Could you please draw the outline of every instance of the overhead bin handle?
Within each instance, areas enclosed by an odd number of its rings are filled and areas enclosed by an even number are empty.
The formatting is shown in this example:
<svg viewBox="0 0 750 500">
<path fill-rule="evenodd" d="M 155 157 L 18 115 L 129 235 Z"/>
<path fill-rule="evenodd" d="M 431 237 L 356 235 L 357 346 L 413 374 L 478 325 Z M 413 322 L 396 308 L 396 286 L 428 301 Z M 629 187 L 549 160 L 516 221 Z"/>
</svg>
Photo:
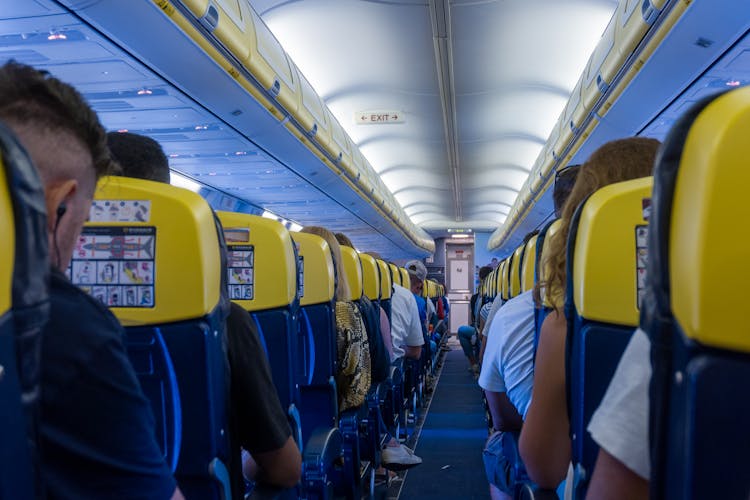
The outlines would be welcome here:
<svg viewBox="0 0 750 500">
<path fill-rule="evenodd" d="M 599 90 L 602 94 L 606 93 L 609 88 L 610 85 L 602 78 L 601 74 L 598 74 L 596 80 L 597 86 Z"/>
<path fill-rule="evenodd" d="M 660 10 L 653 5 L 650 0 L 643 0 L 641 8 L 642 16 L 644 20 L 649 26 L 653 24 L 657 17 L 660 12 Z"/>
<path fill-rule="evenodd" d="M 278 97 L 279 94 L 281 89 L 281 85 L 279 80 L 278 77 L 275 77 L 272 85 L 268 90 L 273 96 L 274 97 Z"/>
<path fill-rule="evenodd" d="M 219 11 L 213 2 L 210 2 L 203 16 L 198 19 L 199 23 L 206 29 L 210 32 L 214 31 L 218 25 L 219 19 Z"/>
<path fill-rule="evenodd" d="M 318 126 L 315 122 L 309 132 L 310 137 L 311 136 L 315 136 L 316 135 L 318 130 Z"/>
</svg>

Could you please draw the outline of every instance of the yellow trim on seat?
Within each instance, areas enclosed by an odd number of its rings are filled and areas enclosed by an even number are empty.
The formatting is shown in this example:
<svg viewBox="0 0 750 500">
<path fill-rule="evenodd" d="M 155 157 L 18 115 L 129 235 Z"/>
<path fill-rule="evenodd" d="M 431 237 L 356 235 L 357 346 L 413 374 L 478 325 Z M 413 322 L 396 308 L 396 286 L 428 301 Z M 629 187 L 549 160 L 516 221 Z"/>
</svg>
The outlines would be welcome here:
<svg viewBox="0 0 750 500">
<path fill-rule="evenodd" d="M 533 289 L 534 285 L 534 280 L 536 253 L 536 247 L 538 239 L 538 235 L 534 235 L 527 243 L 524 252 L 521 274 L 521 288 L 523 293 Z"/>
<path fill-rule="evenodd" d="M 411 280 L 408 272 L 405 268 L 401 267 L 400 266 L 399 270 L 401 274 L 401 278 L 402 286 L 405 288 L 410 289 L 411 285 Z"/>
<path fill-rule="evenodd" d="M 0 241 L 2 241 L 2 246 L 0 246 L 0 315 L 4 314 L 12 307 L 12 287 L 15 258 L 15 236 L 14 213 L 9 189 L 6 181 L 5 168 L 1 157 L 0 160 L 0 216 Z"/>
<path fill-rule="evenodd" d="M 341 251 L 344 271 L 346 275 L 345 278 L 349 286 L 349 300 L 358 300 L 361 298 L 363 291 L 363 278 L 362 267 L 360 263 L 360 259 L 356 251 L 350 247 L 341 245 Z"/>
<path fill-rule="evenodd" d="M 157 182 L 120 177 L 106 177 L 99 181 L 91 210 L 91 221 L 85 224 L 84 232 L 74 252 L 71 277 L 73 282 L 98 297 L 108 300 L 130 303 L 129 298 L 134 298 L 133 306 L 111 306 L 112 311 L 124 325 L 162 324 L 192 319 L 206 315 L 217 307 L 220 295 L 220 256 L 218 235 L 211 208 L 201 196 L 188 190 Z M 134 211 L 129 217 L 123 207 L 137 207 L 148 208 L 144 214 Z M 124 258 L 116 257 L 122 251 Z M 117 218 L 117 222 L 105 221 Z"/>
<path fill-rule="evenodd" d="M 524 253 L 524 246 L 522 245 L 515 250 L 512 258 L 512 262 L 510 274 L 510 297 L 515 297 L 521 293 L 521 263 Z"/>
<path fill-rule="evenodd" d="M 254 271 L 254 293 L 252 300 L 232 299 L 239 305 L 249 311 L 265 310 L 288 306 L 293 303 L 297 296 L 297 265 L 293 243 L 289 231 L 281 224 L 274 220 L 252 215 L 218 211 L 217 214 L 224 228 L 225 235 L 244 230 L 248 231 L 248 241 L 226 241 L 231 252 L 236 247 L 253 247 Z"/>
<path fill-rule="evenodd" d="M 746 198 L 750 180 L 748 131 L 750 127 L 750 88 L 744 87 L 718 97 L 701 112 L 690 129 L 683 151 L 673 200 L 669 246 L 671 303 L 674 316 L 687 337 L 709 346 L 750 353 L 750 338 L 743 314 L 747 304 L 747 288 L 750 278 L 748 232 L 745 226 L 750 215 Z"/>
<path fill-rule="evenodd" d="M 391 272 L 391 278 L 393 283 L 402 286 L 401 277 L 400 271 L 398 267 L 391 263 L 388 263 L 389 268 Z"/>
<path fill-rule="evenodd" d="M 501 280 L 501 292 L 503 300 L 508 300 L 510 297 L 510 267 L 511 269 L 510 261 L 510 257 L 504 260 L 503 263 L 502 273 Z"/>
<path fill-rule="evenodd" d="M 332 302 L 335 292 L 334 265 L 329 245 L 324 239 L 316 235 L 298 232 L 294 232 L 290 234 L 297 247 L 298 254 L 301 259 L 304 292 L 300 298 L 300 306 Z"/>
<path fill-rule="evenodd" d="M 376 260 L 380 274 L 380 296 L 381 300 L 388 300 L 391 298 L 392 290 L 392 282 L 391 278 L 390 269 L 387 263 L 382 260 L 378 259 Z"/>
<path fill-rule="evenodd" d="M 574 303 L 579 314 L 586 319 L 627 326 L 637 326 L 639 317 L 637 283 L 639 279 L 637 269 L 637 229 L 647 224 L 643 217 L 643 199 L 650 200 L 653 183 L 653 177 L 648 177 L 609 185 L 597 191 L 588 199 L 583 207 L 576 237 L 573 271 Z"/>
<path fill-rule="evenodd" d="M 379 300 L 380 296 L 380 289 L 381 285 L 380 272 L 377 262 L 372 256 L 360 252 L 359 257 L 362 268 L 364 293 L 371 300 Z"/>
</svg>

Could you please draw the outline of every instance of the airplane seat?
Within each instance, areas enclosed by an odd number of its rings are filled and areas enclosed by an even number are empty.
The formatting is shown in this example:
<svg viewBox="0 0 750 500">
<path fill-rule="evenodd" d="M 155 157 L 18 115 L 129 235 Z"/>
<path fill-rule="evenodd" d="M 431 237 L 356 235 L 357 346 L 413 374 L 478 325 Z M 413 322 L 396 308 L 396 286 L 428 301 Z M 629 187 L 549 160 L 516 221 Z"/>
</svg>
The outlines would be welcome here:
<svg viewBox="0 0 750 500">
<path fill-rule="evenodd" d="M 526 244 L 523 255 L 523 260 L 521 266 L 521 293 L 533 290 L 534 286 L 537 262 L 537 243 L 540 236 L 534 235 Z"/>
<path fill-rule="evenodd" d="M 514 251 L 511 263 L 511 267 L 509 275 L 510 285 L 509 295 L 511 299 L 517 296 L 521 293 L 522 284 L 521 281 L 521 274 L 522 262 L 524 255 L 525 246 L 521 245 Z"/>
<path fill-rule="evenodd" d="M 299 328 L 299 298 L 297 253 L 289 231 L 279 222 L 258 216 L 221 211 L 216 213 L 222 224 L 228 248 L 227 270 L 229 293 L 233 301 L 250 313 L 265 344 L 274 384 L 282 406 L 286 411 L 295 440 L 302 451 L 303 463 L 302 486 L 306 495 L 331 498 L 333 484 L 332 479 L 336 461 L 341 457 L 341 435 L 335 427 L 324 425 L 313 428 L 318 412 L 303 407 L 299 387 L 309 380 L 309 372 L 314 373 L 312 351 L 314 345 L 309 337 L 307 328 Z M 303 436 L 307 428 L 311 429 L 306 440 Z M 305 351 L 299 352 L 303 345 Z"/>
<path fill-rule="evenodd" d="M 49 263 L 46 209 L 43 188 L 35 167 L 13 135 L 4 126 L 0 126 L 0 242 L 0 350 L 0 459 L 0 498 L 27 500 L 40 497 L 42 485 L 38 472 L 36 419 L 39 390 L 39 354 L 40 332 L 49 317 Z"/>
<path fill-rule="evenodd" d="M 387 426 L 393 431 L 395 436 L 399 434 L 399 427 L 400 417 L 403 412 L 403 378 L 401 368 L 391 363 L 389 370 L 389 376 L 390 386 L 388 390 L 380 395 L 380 402 L 382 409 L 383 418 Z M 379 294 L 379 305 L 385 311 L 390 326 L 390 313 L 392 290 L 392 277 L 390 268 L 386 262 L 376 258 L 380 279 Z"/>
<path fill-rule="evenodd" d="M 220 242 L 213 212 L 204 199 L 190 191 L 151 181 L 110 176 L 100 181 L 90 213 L 90 219 L 85 225 L 71 262 L 71 281 L 111 308 L 126 330 L 126 348 L 144 393 L 151 403 L 155 418 L 157 440 L 184 494 L 189 497 L 227 499 L 231 497 L 228 467 L 230 448 L 228 437 L 228 361 L 226 357 L 225 323 L 228 301 L 222 287 Z"/>
<path fill-rule="evenodd" d="M 700 100 L 675 124 L 665 140 L 655 171 L 651 232 L 648 236 L 649 253 L 648 280 L 640 326 L 651 338 L 651 359 L 653 370 L 650 389 L 651 421 L 651 498 L 682 499 L 713 498 L 746 498 L 750 489 L 750 455 L 750 429 L 746 424 L 750 403 L 745 390 L 750 382 L 750 346 L 747 323 L 743 313 L 747 306 L 746 285 L 750 282 L 748 233 L 742 225 L 750 216 L 746 200 L 750 174 L 746 166 L 749 149 L 746 132 L 750 126 L 750 88 L 745 87 Z"/>
<path fill-rule="evenodd" d="M 647 177 L 605 186 L 594 193 L 579 207 L 573 216 L 567 246 L 567 279 L 565 309 L 567 322 L 566 361 L 566 386 L 571 432 L 571 458 L 575 473 L 574 491 L 576 498 L 583 498 L 595 464 L 598 447 L 586 429 L 591 417 L 601 401 L 622 355 L 638 323 L 639 302 L 645 283 L 646 237 L 648 230 L 648 213 L 646 209 L 650 204 L 653 178 Z"/>
</svg>

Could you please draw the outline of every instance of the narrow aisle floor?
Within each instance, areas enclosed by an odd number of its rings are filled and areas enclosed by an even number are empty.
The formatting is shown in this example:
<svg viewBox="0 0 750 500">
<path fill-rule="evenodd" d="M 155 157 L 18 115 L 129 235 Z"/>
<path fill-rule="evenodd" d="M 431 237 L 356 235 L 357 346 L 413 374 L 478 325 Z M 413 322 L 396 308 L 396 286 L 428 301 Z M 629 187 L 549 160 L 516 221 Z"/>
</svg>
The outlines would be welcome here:
<svg viewBox="0 0 750 500">
<path fill-rule="evenodd" d="M 454 335 L 447 341 L 452 350 L 445 353 L 444 365 L 423 426 L 419 436 L 415 452 L 424 460 L 422 464 L 408 471 L 400 496 L 401 500 L 428 498 L 433 499 L 489 499 L 489 493 L 482 460 L 482 449 L 487 437 L 486 426 L 481 398 L 481 390 L 468 368 L 468 363 Z"/>
</svg>

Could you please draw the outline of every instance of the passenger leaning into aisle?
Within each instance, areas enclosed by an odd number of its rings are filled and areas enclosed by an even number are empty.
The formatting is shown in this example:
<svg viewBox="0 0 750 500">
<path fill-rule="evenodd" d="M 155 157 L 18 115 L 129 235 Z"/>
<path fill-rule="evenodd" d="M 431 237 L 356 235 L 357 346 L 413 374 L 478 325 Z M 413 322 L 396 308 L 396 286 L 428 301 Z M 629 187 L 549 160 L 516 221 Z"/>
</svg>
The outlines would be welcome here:
<svg viewBox="0 0 750 500">
<path fill-rule="evenodd" d="M 480 319 L 479 312 L 482 306 L 482 300 L 481 293 L 478 291 L 472 295 L 470 303 L 470 324 L 459 327 L 457 335 L 463 351 L 469 362 L 469 371 L 473 372 L 477 376 L 479 373 L 479 362 L 478 355 L 480 346 L 479 343 L 479 323 Z M 479 269 L 479 276 L 480 284 L 492 271 L 491 266 L 485 266 Z"/>
<path fill-rule="evenodd" d="M 273 384 L 270 367 L 254 322 L 246 310 L 232 302 L 227 320 L 227 353 L 230 371 L 230 441 L 232 450 L 229 467 L 232 478 L 233 497 L 241 500 L 245 489 L 242 479 L 243 471 L 247 479 L 285 488 L 291 488 L 299 482 L 301 473 L 301 454 L 293 438 L 284 412 Z M 107 143 L 113 158 L 119 165 L 124 176 L 169 183 L 170 177 L 168 159 L 158 142 L 146 136 L 131 133 L 109 132 L 107 136 Z"/>
<path fill-rule="evenodd" d="M 597 149 L 580 168 L 573 190 L 563 209 L 560 229 L 544 245 L 550 245 L 546 260 L 541 265 L 549 270 L 547 280 L 537 286 L 554 306 L 542 325 L 536 357 L 532 397 L 520 437 L 520 451 L 530 477 L 535 483 L 544 488 L 555 488 L 564 478 L 570 462 L 571 448 L 565 384 L 565 353 L 567 325 L 563 309 L 566 278 L 566 248 L 571 220 L 576 209 L 590 194 L 607 185 L 651 175 L 659 142 L 653 139 L 639 138 L 628 138 L 610 142 Z"/>
<path fill-rule="evenodd" d="M 48 498 L 106 498 L 116 491 L 121 498 L 182 498 L 155 438 L 154 420 L 148 400 L 144 397 L 123 343 L 124 329 L 107 308 L 72 284 L 64 274 L 68 266 L 91 205 L 98 178 L 112 172 L 113 166 L 107 149 L 105 132 L 95 113 L 76 90 L 46 73 L 11 61 L 0 68 L 0 119 L 12 129 L 28 152 L 44 184 L 52 269 L 50 288 L 50 319 L 41 334 L 41 394 L 39 427 L 41 469 Z"/>
</svg>

